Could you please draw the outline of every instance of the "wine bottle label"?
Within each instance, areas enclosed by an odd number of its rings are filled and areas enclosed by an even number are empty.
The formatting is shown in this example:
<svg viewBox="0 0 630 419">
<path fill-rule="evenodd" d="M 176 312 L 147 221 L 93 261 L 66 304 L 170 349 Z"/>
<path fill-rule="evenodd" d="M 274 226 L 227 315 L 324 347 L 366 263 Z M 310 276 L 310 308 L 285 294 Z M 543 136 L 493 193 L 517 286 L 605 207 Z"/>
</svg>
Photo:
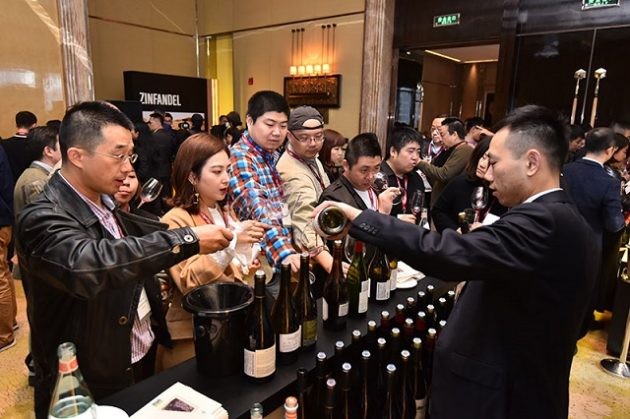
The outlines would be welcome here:
<svg viewBox="0 0 630 419">
<path fill-rule="evenodd" d="M 322 320 L 324 320 L 324 321 L 328 319 L 328 306 L 327 302 L 325 298 L 322 298 Z"/>
<path fill-rule="evenodd" d="M 390 290 L 394 291 L 397 287 L 397 279 L 398 269 L 392 269 L 391 271 L 390 278 L 389 283 L 390 281 Z"/>
<path fill-rule="evenodd" d="M 286 353 L 292 352 L 298 349 L 301 345 L 302 329 L 301 324 L 296 331 L 292 333 L 285 334 L 279 333 L 279 352 Z"/>
<path fill-rule="evenodd" d="M 390 295 L 390 286 L 389 281 L 385 282 L 377 282 L 376 287 L 376 300 L 380 301 L 387 300 L 389 299 Z"/>
<path fill-rule="evenodd" d="M 248 349 L 244 349 L 244 373 L 250 377 L 259 378 L 267 377 L 275 372 L 276 366 L 276 345 L 274 344 L 269 348 L 260 350 L 250 351 Z"/>
<path fill-rule="evenodd" d="M 363 290 L 359 293 L 358 308 L 358 313 L 363 313 L 367 312 L 368 307 L 369 289 L 369 287 L 367 290 Z M 368 281 L 364 281 L 364 283 L 368 283 Z"/>
<path fill-rule="evenodd" d="M 315 343 L 317 339 L 317 320 L 316 319 L 312 320 L 307 320 L 303 322 L 302 327 L 302 342 L 303 346 L 308 346 Z"/>
<path fill-rule="evenodd" d="M 347 316 L 349 308 L 349 303 L 347 302 L 343 304 L 340 304 L 338 307 L 338 316 L 341 317 Z"/>
<path fill-rule="evenodd" d="M 426 398 L 424 399 L 417 399 L 415 400 L 416 410 L 415 419 L 425 419 L 426 411 Z"/>
<path fill-rule="evenodd" d="M 74 357 L 67 361 L 63 361 L 59 360 L 58 367 L 59 373 L 62 374 L 70 373 L 77 370 L 78 368 L 78 362 L 76 357 Z"/>
</svg>

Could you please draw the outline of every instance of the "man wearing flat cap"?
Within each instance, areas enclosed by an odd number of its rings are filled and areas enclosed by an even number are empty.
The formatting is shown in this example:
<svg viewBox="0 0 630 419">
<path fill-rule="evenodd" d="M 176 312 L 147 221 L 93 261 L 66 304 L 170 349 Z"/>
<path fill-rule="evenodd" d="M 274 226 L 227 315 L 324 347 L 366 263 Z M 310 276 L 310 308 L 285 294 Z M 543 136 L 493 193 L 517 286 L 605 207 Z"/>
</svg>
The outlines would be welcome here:
<svg viewBox="0 0 630 419">
<path fill-rule="evenodd" d="M 332 264 L 332 255 L 325 249 L 322 238 L 318 236 L 311 226 L 311 214 L 317 203 L 322 192 L 330 183 L 326 173 L 317 156 L 324 143 L 324 123 L 322 115 L 314 108 L 309 106 L 300 106 L 291 111 L 288 123 L 288 130 L 286 151 L 278 161 L 277 169 L 283 182 L 292 222 L 294 242 L 301 250 L 306 251 L 322 247 L 324 250 L 312 258 L 327 272 L 331 272 Z"/>
</svg>

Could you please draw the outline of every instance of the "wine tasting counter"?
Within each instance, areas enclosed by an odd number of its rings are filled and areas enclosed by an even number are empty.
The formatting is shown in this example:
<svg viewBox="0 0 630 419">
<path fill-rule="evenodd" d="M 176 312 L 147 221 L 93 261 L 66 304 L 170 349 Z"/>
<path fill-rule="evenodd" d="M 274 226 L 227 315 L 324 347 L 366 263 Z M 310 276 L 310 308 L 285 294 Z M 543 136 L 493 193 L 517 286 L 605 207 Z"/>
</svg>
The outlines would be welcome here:
<svg viewBox="0 0 630 419">
<path fill-rule="evenodd" d="M 340 339 L 348 346 L 351 341 L 351 332 L 357 328 L 364 336 L 366 332 L 368 320 L 374 320 L 379 324 L 381 310 L 387 310 L 393 317 L 396 304 L 403 303 L 407 297 L 416 297 L 417 292 L 425 289 L 426 285 L 434 285 L 436 298 L 454 286 L 434 278 L 426 277 L 419 281 L 416 287 L 408 289 L 398 289 L 390 300 L 384 304 L 376 304 L 370 300 L 366 317 L 361 319 L 348 318 L 346 329 L 339 331 L 323 330 L 321 315 L 321 299 L 318 300 L 318 339 L 315 347 L 301 351 L 296 362 L 289 365 L 278 365 L 273 379 L 266 383 L 259 384 L 251 382 L 242 374 L 221 378 L 208 377 L 198 372 L 194 358 L 99 401 L 99 404 L 116 406 L 124 410 L 130 416 L 152 400 L 158 395 L 176 382 L 180 382 L 221 403 L 228 413 L 230 418 L 249 418 L 249 409 L 254 402 L 262 403 L 265 414 L 269 414 L 284 403 L 285 398 L 290 395 L 297 395 L 296 380 L 296 369 L 305 367 L 309 372 L 309 378 L 313 378 L 317 351 L 325 352 L 329 360 L 334 358 L 334 343 Z"/>
</svg>

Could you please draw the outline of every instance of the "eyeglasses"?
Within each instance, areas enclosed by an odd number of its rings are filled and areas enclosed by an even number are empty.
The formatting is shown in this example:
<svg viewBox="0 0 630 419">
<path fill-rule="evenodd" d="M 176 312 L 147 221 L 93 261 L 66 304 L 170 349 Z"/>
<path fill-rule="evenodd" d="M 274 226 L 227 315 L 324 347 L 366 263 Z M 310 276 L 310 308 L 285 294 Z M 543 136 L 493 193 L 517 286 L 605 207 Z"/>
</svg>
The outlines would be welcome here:
<svg viewBox="0 0 630 419">
<path fill-rule="evenodd" d="M 124 162 L 128 160 L 130 164 L 134 164 L 137 160 L 138 156 L 136 153 L 130 154 L 132 155 L 125 154 L 121 154 L 117 155 L 115 154 L 105 153 L 93 151 L 92 153 L 107 156 L 116 159 L 120 165 L 124 164 Z"/>
<path fill-rule="evenodd" d="M 301 135 L 299 136 L 295 135 L 291 130 L 291 134 L 295 137 L 298 142 L 304 144 L 312 141 L 316 143 L 320 143 L 324 141 L 325 137 L 323 133 L 319 133 L 314 135 L 315 136 Z"/>
</svg>

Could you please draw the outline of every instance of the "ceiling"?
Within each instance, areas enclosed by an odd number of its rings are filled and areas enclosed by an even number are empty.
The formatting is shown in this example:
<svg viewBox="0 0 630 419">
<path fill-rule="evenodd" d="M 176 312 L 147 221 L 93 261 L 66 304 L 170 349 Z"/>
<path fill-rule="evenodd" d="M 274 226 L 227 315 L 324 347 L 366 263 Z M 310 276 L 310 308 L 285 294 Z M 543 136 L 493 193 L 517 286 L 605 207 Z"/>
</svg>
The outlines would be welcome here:
<svg viewBox="0 0 630 419">
<path fill-rule="evenodd" d="M 491 61 L 497 61 L 499 56 L 499 44 L 491 44 L 489 45 L 482 45 L 466 47 L 431 49 L 429 50 L 434 53 L 453 59 L 453 61 L 458 61 L 464 63 L 468 62 Z"/>
</svg>

